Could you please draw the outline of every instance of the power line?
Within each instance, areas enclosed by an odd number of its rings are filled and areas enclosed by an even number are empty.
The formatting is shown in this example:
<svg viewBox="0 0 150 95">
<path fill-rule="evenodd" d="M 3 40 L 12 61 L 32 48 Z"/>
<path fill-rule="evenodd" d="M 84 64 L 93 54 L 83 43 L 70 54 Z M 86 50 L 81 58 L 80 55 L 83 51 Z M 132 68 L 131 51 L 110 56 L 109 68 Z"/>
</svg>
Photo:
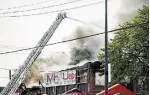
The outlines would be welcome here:
<svg viewBox="0 0 150 95">
<path fill-rule="evenodd" d="M 54 5 L 47 6 L 36 8 L 24 10 L 16 11 L 6 12 L 0 13 L 1 14 L 7 14 L 12 13 L 25 12 L 33 11 L 37 10 L 41 10 L 47 8 L 55 7 L 69 4 L 81 1 L 83 0 L 75 0 L 73 1 L 69 1 L 67 2 Z"/>
<path fill-rule="evenodd" d="M 0 45 L 0 48 L 9 49 L 13 49 L 18 48 L 22 49 L 20 48 L 26 48 L 24 47 L 20 47 L 14 46 L 4 45 Z"/>
<path fill-rule="evenodd" d="M 12 54 L 18 55 L 16 54 L 21 55 L 27 55 L 29 53 L 27 52 L 22 53 L 20 52 L 16 52 Z M 65 53 L 63 52 L 50 52 L 48 53 L 42 53 L 39 55 L 46 55 L 52 53 L 58 54 L 59 53 Z M 8 51 L 0 51 L 0 53 L 6 52 Z M 0 69 L 1 69 L 1 68 L 0 67 Z"/>
<path fill-rule="evenodd" d="M 0 69 L 7 70 L 18 70 L 16 69 L 12 69 L 4 68 L 0 68 Z"/>
<path fill-rule="evenodd" d="M 12 7 L 0 9 L 1 10 L 7 10 L 20 8 L 25 7 L 36 5 L 38 5 L 44 3 L 51 2 L 53 0 L 46 0 L 48 1 L 34 3 L 35 4 L 22 5 L 23 6 Z"/>
<path fill-rule="evenodd" d="M 0 79 L 5 78 L 10 78 L 8 77 L 0 77 Z"/>
<path fill-rule="evenodd" d="M 57 44 L 69 42 L 73 41 L 87 38 L 99 35 L 106 33 L 104 32 L 100 32 L 102 33 L 98 33 L 86 36 L 75 38 L 68 40 L 66 40 L 62 41 L 49 44 L 45 45 L 46 46 L 54 45 Z M 144 22 L 146 23 L 142 23 L 134 25 L 128 26 L 129 27 L 120 28 L 108 31 L 108 33 L 109 33 L 121 30 L 130 28 L 143 25 L 143 24 L 147 24 L 149 22 Z M 2 56 L 2 54 L 6 54 L 18 52 L 32 49 L 37 48 L 39 48 L 37 47 L 30 47 L 32 48 L 27 48 L 13 51 L 11 51 L 0 53 Z M 44 46 L 39 46 L 39 47 L 43 47 Z"/>
<path fill-rule="evenodd" d="M 99 2 L 93 3 L 85 5 L 78 6 L 70 8 L 69 8 L 58 10 L 47 12 L 40 13 L 32 14 L 18 15 L 12 15 L 4 16 L 0 16 L 0 18 L 5 17 L 19 17 L 28 16 L 41 15 L 53 13 L 58 12 L 71 10 L 81 8 L 90 6 L 102 3 L 105 1 L 101 1 Z"/>
</svg>

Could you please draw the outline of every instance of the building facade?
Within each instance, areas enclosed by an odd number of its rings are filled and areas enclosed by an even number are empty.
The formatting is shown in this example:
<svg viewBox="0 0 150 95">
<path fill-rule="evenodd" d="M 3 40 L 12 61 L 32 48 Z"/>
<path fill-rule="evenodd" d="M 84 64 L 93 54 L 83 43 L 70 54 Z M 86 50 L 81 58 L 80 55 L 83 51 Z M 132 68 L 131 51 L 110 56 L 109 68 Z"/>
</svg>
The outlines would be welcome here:
<svg viewBox="0 0 150 95">
<path fill-rule="evenodd" d="M 44 74 L 44 81 L 45 87 L 44 89 L 47 95 L 56 95 L 61 94 L 71 89 L 76 88 L 77 88 L 83 92 L 88 93 L 96 93 L 101 91 L 104 90 L 104 85 L 100 85 L 100 84 L 98 85 L 94 82 L 96 82 L 95 78 L 96 80 L 96 73 L 99 73 L 100 65 L 99 63 L 93 63 L 89 62 L 83 65 L 84 66 L 75 67 L 64 70 L 57 72 L 48 73 Z"/>
</svg>

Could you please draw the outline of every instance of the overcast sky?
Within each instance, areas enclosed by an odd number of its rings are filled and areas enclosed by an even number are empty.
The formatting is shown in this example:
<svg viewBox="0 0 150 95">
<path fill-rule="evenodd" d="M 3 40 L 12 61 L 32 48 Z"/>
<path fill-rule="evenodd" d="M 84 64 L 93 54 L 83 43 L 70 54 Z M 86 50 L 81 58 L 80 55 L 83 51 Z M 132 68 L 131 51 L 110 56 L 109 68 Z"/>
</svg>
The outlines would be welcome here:
<svg viewBox="0 0 150 95">
<path fill-rule="evenodd" d="M 15 11 L 32 9 L 44 7 L 46 6 L 59 4 L 72 1 L 76 1 L 74 0 L 0 0 L 0 9 L 4 9 L 6 10 L 0 10 L 0 46 L 0 52 L 15 50 L 23 48 L 34 47 L 44 34 L 55 19 L 57 17 L 57 13 L 52 13 L 41 15 L 29 16 L 25 17 L 20 15 L 26 15 L 35 14 L 54 11 L 78 6 L 85 5 L 102 1 L 103 0 L 81 0 L 75 3 L 65 5 L 61 6 L 42 9 L 37 10 L 33 11 L 21 12 L 15 13 L 1 14 L 2 13 Z M 100 3 L 91 6 L 72 10 L 66 11 L 68 17 L 71 17 L 85 22 L 94 24 L 98 25 L 102 28 L 100 29 L 89 25 L 88 27 L 91 27 L 98 30 L 98 32 L 104 32 L 104 3 Z M 127 1 L 125 0 L 109 0 L 108 3 L 108 29 L 110 30 L 116 28 L 120 19 L 118 19 L 118 15 L 116 15 L 120 13 L 121 8 L 126 10 L 122 10 L 122 13 L 126 14 L 133 12 L 130 10 L 128 10 L 127 5 L 123 6 L 123 2 Z M 17 69 L 19 65 L 21 65 L 24 61 L 31 50 L 10 54 L 0 55 L 0 68 Z M 84 26 L 82 23 L 71 20 L 66 18 L 63 21 L 55 32 L 55 33 L 48 43 L 59 42 L 57 41 L 62 41 L 66 37 L 70 35 L 75 28 L 79 26 Z M 65 44 L 61 44 L 47 47 L 43 50 L 42 55 L 47 55 L 47 52 L 59 53 L 60 52 L 68 52 L 69 46 L 68 48 L 68 43 L 63 43 Z M 4 78 L 4 77 L 8 77 L 8 71 L 6 70 L 0 70 L 0 86 L 4 86 L 8 82 L 8 78 Z M 137 6 L 130 5 L 128 6 L 137 7 L 132 9 L 133 11 L 134 12 L 143 5 L 142 3 L 138 4 L 135 5 Z M 20 8 L 13 9 L 5 9 L 7 8 L 15 7 L 25 5 L 31 5 L 32 3 L 32 6 L 28 6 Z M 109 38 L 113 38 L 113 34 L 109 34 Z M 21 16 L 19 17 L 8 17 L 10 16 Z M 103 37 L 101 35 L 101 40 L 105 41 L 104 40 Z M 47 2 L 45 3 L 36 4 L 40 2 Z M 137 0 L 137 3 L 141 1 Z M 136 0 L 132 0 L 135 1 L 136 3 Z M 131 0 L 126 0 L 129 1 Z M 87 33 L 90 34 L 92 33 Z"/>
</svg>

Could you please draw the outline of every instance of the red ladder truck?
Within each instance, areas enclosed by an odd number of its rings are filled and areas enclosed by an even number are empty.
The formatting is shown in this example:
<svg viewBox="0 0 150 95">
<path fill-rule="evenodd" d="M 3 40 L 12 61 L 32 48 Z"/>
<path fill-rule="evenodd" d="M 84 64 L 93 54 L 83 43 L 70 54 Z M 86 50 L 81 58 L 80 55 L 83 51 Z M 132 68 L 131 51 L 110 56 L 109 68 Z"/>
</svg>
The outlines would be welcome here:
<svg viewBox="0 0 150 95">
<path fill-rule="evenodd" d="M 117 84 L 113 86 L 108 89 L 108 95 L 137 95 L 125 87 L 119 84 Z M 103 91 L 97 94 L 98 95 L 105 95 L 105 91 Z"/>
<path fill-rule="evenodd" d="M 108 89 L 108 95 L 137 95 L 125 87 L 119 84 L 117 84 L 113 86 Z M 93 95 L 95 94 L 83 93 L 75 89 L 72 89 L 72 90 L 65 92 L 67 93 L 61 94 L 64 95 Z M 95 95 L 105 95 L 105 91 L 103 91 L 97 94 Z"/>
</svg>

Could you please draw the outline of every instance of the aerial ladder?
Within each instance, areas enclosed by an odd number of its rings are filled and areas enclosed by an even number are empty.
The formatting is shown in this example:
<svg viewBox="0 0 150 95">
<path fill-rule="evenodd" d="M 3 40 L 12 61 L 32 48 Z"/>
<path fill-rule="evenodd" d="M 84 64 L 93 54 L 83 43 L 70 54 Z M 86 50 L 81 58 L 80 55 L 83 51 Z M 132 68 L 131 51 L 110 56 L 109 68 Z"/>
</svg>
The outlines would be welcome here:
<svg viewBox="0 0 150 95">
<path fill-rule="evenodd" d="M 63 13 L 59 13 L 57 17 L 50 27 L 49 28 L 41 39 L 37 44 L 35 48 L 33 48 L 33 49 L 30 54 L 29 54 L 27 58 L 24 62 L 24 64 L 20 67 L 19 68 L 14 74 L 12 78 L 0 94 L 1 95 L 13 95 L 21 84 L 26 77 L 29 69 L 33 63 L 37 58 L 43 49 L 46 45 L 49 40 L 52 36 L 55 31 L 64 18 L 66 18 L 66 14 L 64 11 Z"/>
</svg>

